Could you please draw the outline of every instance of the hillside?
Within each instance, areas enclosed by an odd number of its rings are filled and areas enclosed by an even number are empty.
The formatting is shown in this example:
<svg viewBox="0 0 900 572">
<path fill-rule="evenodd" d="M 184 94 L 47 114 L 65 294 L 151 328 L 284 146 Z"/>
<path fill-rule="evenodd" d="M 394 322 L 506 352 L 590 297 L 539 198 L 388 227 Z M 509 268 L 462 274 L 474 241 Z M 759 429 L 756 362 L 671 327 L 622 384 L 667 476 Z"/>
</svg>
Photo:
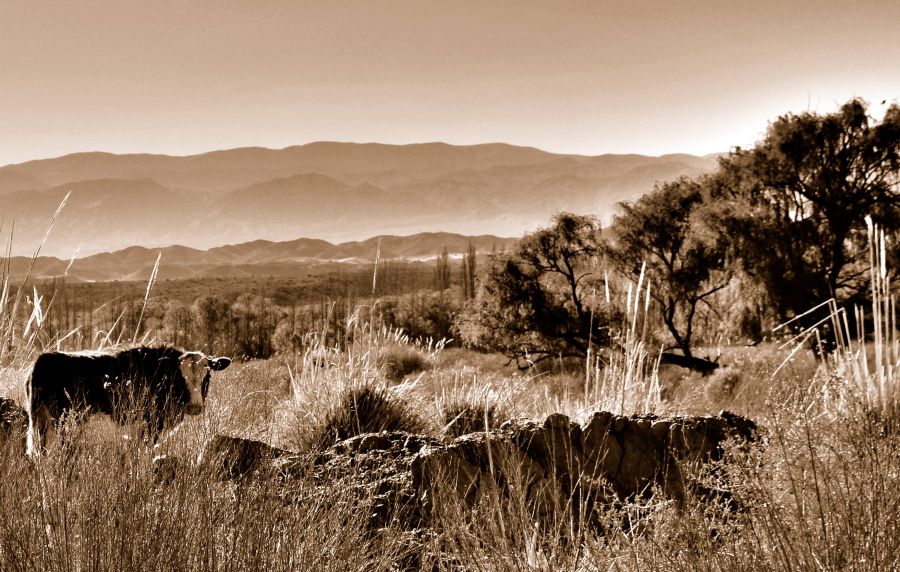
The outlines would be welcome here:
<svg viewBox="0 0 900 572">
<path fill-rule="evenodd" d="M 547 223 L 554 211 L 592 212 L 608 220 L 619 201 L 636 199 L 659 181 L 711 171 L 716 158 L 678 154 L 655 157 L 636 155 L 577 156 L 548 153 L 537 149 L 500 144 L 457 146 L 440 143 L 394 145 L 321 142 L 281 149 L 242 148 L 181 157 L 161 155 L 82 153 L 0 167 L 0 217 L 15 224 L 13 253 L 25 255 L 33 253 L 63 195 L 72 194 L 41 252 L 69 259 L 77 247 L 85 255 L 138 245 L 154 247 L 175 243 L 202 249 L 224 243 L 256 240 L 285 241 L 297 236 L 312 236 L 331 241 L 349 241 L 386 232 L 408 234 L 440 229 L 466 234 L 517 235 Z"/>
<path fill-rule="evenodd" d="M 445 248 L 452 254 L 462 254 L 471 242 L 480 253 L 509 249 L 517 240 L 490 235 L 472 236 L 436 232 L 404 236 L 385 235 L 373 237 L 364 241 L 335 244 L 322 240 L 306 239 L 278 242 L 259 240 L 201 250 L 178 245 L 156 249 L 134 246 L 113 252 L 97 254 L 68 260 L 43 255 L 37 259 L 31 275 L 36 278 L 48 278 L 66 275 L 68 280 L 79 281 L 148 280 L 158 256 L 160 260 L 159 280 L 210 277 L 218 278 L 252 276 L 268 276 L 287 277 L 328 272 L 342 265 L 372 264 L 379 249 L 381 259 L 431 259 Z M 32 258 L 17 255 L 9 260 L 12 276 L 20 280 L 27 272 Z"/>
</svg>

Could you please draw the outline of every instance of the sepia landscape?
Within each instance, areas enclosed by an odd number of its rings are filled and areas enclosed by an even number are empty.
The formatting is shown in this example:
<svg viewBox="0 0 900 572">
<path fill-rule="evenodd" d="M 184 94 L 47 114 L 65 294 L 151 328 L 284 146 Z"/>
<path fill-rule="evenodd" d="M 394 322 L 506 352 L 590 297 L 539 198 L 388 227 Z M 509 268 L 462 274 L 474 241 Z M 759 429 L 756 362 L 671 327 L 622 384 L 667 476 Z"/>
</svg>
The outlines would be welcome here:
<svg viewBox="0 0 900 572">
<path fill-rule="evenodd" d="M 0 6 L 0 141 L 0 546 L 0 571 L 186 570 L 387 571 L 900 570 L 900 358 L 896 279 L 900 261 L 900 7 L 888 2 L 761 3 L 741 10 L 712 3 L 468 2 L 122 3 L 88 0 L 78 6 L 14 1 Z"/>
</svg>

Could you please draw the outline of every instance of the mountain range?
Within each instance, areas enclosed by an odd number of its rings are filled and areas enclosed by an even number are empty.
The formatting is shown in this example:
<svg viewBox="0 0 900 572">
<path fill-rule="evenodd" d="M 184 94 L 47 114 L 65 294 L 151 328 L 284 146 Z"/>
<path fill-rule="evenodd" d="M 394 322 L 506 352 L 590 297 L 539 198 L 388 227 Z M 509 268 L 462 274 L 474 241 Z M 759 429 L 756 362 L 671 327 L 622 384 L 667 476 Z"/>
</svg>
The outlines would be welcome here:
<svg viewBox="0 0 900 572">
<path fill-rule="evenodd" d="M 561 210 L 595 214 L 608 221 L 619 201 L 632 201 L 651 189 L 656 182 L 713 170 L 717 157 L 677 154 L 652 157 L 637 155 L 565 155 L 503 144 L 457 146 L 440 143 L 397 145 L 321 142 L 281 149 L 242 148 L 185 156 L 139 154 L 81 153 L 0 167 L 0 217 L 3 221 L 1 240 L 10 241 L 13 254 L 33 254 L 63 198 L 69 196 L 40 252 L 66 259 L 133 246 L 156 247 L 179 244 L 198 249 L 255 240 L 284 241 L 311 235 L 327 241 L 359 240 L 367 236 L 440 230 L 469 234 L 518 235 L 548 223 L 553 213 Z"/>
<path fill-rule="evenodd" d="M 31 277 L 41 279 L 64 276 L 71 281 L 102 282 L 116 280 L 148 281 L 158 258 L 160 262 L 157 276 L 158 280 L 213 277 L 217 278 L 261 276 L 289 277 L 333 271 L 342 265 L 372 264 L 377 256 L 381 259 L 423 260 L 433 258 L 445 248 L 451 256 L 460 256 L 471 243 L 479 253 L 508 250 L 518 239 L 497 237 L 492 235 L 468 236 L 450 233 L 435 232 L 403 236 L 386 235 L 337 244 L 318 239 L 300 239 L 278 242 L 259 240 L 202 250 L 181 246 L 172 246 L 156 249 L 139 246 L 67 260 L 48 256 L 39 256 L 32 265 L 30 256 L 14 256 L 7 260 L 12 278 L 20 280 L 30 273 Z"/>
</svg>

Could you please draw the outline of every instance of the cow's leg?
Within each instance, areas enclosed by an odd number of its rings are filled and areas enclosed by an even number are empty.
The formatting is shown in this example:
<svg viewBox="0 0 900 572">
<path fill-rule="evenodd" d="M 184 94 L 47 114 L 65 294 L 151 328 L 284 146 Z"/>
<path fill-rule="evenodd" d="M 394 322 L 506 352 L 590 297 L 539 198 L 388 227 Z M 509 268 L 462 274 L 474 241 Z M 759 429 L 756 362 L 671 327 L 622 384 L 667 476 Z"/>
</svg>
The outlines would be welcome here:
<svg viewBox="0 0 900 572">
<path fill-rule="evenodd" d="M 38 404 L 32 403 L 29 409 L 28 415 L 29 423 L 27 435 L 26 449 L 29 456 L 36 456 L 46 451 L 49 439 L 55 434 L 55 424 L 47 406 L 43 404 Z"/>
<path fill-rule="evenodd" d="M 152 446 L 157 446 L 165 430 L 170 426 L 167 422 L 167 417 L 165 413 L 161 413 L 156 416 L 155 424 L 151 426 L 152 428 L 150 437 Z M 177 426 L 177 422 L 171 424 L 171 426 Z"/>
</svg>

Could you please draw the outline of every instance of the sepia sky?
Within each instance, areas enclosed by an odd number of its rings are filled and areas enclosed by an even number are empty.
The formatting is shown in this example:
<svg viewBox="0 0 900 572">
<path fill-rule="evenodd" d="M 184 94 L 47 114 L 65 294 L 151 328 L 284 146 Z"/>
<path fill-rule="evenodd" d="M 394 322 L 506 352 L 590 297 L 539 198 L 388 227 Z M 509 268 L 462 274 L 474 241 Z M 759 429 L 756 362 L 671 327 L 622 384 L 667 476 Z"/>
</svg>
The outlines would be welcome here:
<svg viewBox="0 0 900 572">
<path fill-rule="evenodd" d="M 242 146 L 280 147 L 320 140 L 405 143 L 440 140 L 460 144 L 500 141 L 568 153 L 709 153 L 754 143 L 774 117 L 788 111 L 830 111 L 851 97 L 860 96 L 873 103 L 871 112 L 879 118 L 885 109 L 879 102 L 900 99 L 900 3 L 895 0 L 798 2 L 769 0 L 656 2 L 633 1 L 429 0 L 390 1 L 162 0 L 3 0 L 0 4 L 0 165 L 88 150 L 182 154 Z"/>
</svg>

